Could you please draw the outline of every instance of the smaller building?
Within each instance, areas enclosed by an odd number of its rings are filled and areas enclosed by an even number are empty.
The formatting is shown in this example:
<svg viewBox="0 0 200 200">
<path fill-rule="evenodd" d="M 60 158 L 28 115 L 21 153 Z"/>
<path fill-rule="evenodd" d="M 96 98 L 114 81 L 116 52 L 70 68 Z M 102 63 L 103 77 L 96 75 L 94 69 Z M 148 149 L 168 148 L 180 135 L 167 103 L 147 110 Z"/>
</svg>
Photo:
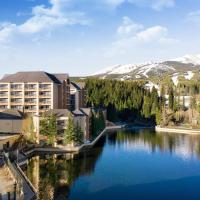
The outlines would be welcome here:
<svg viewBox="0 0 200 200">
<path fill-rule="evenodd" d="M 71 106 L 70 107 L 71 111 L 77 110 L 81 108 L 85 108 L 86 106 L 86 92 L 85 83 L 83 82 L 70 82 L 70 102 Z"/>
<path fill-rule="evenodd" d="M 47 116 L 52 114 L 56 116 L 57 126 L 57 131 L 58 135 L 62 135 L 67 127 L 68 120 L 70 115 L 72 116 L 75 125 L 78 123 L 82 130 L 84 135 L 84 140 L 89 140 L 90 134 L 90 127 L 91 127 L 90 123 L 91 119 L 90 121 L 92 115 L 91 110 L 90 108 L 82 108 L 72 112 L 67 109 L 55 109 L 47 111 L 46 114 Z M 34 116 L 34 120 L 37 121 L 39 116 Z"/>
<path fill-rule="evenodd" d="M 90 108 L 82 108 L 75 110 L 72 112 L 75 125 L 77 122 L 80 126 L 84 133 L 84 138 L 85 140 L 89 140 L 90 139 L 91 131 L 91 125 L 92 109 Z"/>
<path fill-rule="evenodd" d="M 16 110 L 7 110 L 0 112 L 0 133 L 7 133 L 11 134 L 22 133 L 23 123 L 23 116 L 21 112 Z"/>
</svg>

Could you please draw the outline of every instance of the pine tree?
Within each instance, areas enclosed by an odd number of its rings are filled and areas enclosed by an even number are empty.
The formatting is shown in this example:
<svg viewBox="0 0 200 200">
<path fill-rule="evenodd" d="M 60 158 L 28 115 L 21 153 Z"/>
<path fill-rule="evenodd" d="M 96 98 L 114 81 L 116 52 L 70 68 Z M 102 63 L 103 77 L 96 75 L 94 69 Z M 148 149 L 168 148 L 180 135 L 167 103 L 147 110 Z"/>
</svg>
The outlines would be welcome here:
<svg viewBox="0 0 200 200">
<path fill-rule="evenodd" d="M 159 106 L 159 99 L 157 91 L 155 87 L 153 87 L 151 94 L 151 103 L 152 101 L 151 114 L 154 115 L 155 115 L 157 110 Z"/>
<path fill-rule="evenodd" d="M 69 114 L 68 118 L 67 127 L 64 132 L 63 142 L 66 146 L 66 144 L 70 144 L 74 142 L 75 138 L 74 133 L 74 129 L 75 129 L 73 120 L 71 114 Z"/>
<path fill-rule="evenodd" d="M 149 118 L 151 115 L 151 102 L 150 104 L 151 100 L 149 97 L 150 96 L 145 96 L 144 99 L 144 101 L 142 109 L 142 113 L 145 118 Z"/>
<path fill-rule="evenodd" d="M 54 143 L 56 139 L 57 129 L 57 125 L 56 116 L 53 114 L 51 114 L 48 119 L 48 130 L 49 128 L 48 133 L 49 131 L 48 135 L 48 139 L 50 144 L 53 144 Z"/>
<path fill-rule="evenodd" d="M 46 114 L 43 114 L 40 120 L 40 134 L 46 136 L 47 136 L 49 131 L 48 124 L 48 116 L 47 118 Z"/>
<path fill-rule="evenodd" d="M 30 137 L 30 141 L 34 143 L 36 142 L 36 136 L 34 131 L 34 127 L 33 118 L 31 115 L 29 122 L 30 120 L 29 131 Z"/>
<path fill-rule="evenodd" d="M 171 86 L 169 89 L 169 108 L 172 110 L 174 110 L 174 94 L 173 89 Z"/>
<path fill-rule="evenodd" d="M 156 112 L 156 124 L 159 125 L 161 124 L 162 120 L 162 113 L 161 109 L 157 109 Z"/>
<path fill-rule="evenodd" d="M 83 131 L 82 131 L 81 127 L 77 121 L 75 128 L 74 126 L 74 137 L 75 135 L 74 140 L 75 142 L 80 145 L 81 144 L 83 143 L 84 135 Z"/>
</svg>

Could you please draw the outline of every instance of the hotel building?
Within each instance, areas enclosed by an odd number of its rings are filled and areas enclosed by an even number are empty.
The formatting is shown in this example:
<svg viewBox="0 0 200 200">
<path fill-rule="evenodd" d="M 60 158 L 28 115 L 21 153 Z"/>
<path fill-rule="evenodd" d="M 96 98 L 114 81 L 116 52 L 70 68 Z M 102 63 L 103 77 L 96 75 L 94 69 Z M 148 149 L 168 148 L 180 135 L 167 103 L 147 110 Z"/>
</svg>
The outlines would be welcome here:
<svg viewBox="0 0 200 200">
<path fill-rule="evenodd" d="M 70 109 L 70 83 L 68 74 L 51 74 L 46 72 L 40 71 L 34 72 L 20 72 L 13 74 L 9 75 L 5 75 L 0 81 L 0 112 L 7 109 L 18 110 L 27 113 L 40 114 L 48 110 L 53 109 Z"/>
<path fill-rule="evenodd" d="M 71 82 L 70 85 L 70 105 L 71 105 L 70 107 L 71 111 L 77 110 L 81 108 L 85 108 L 86 106 L 86 90 L 85 83 L 83 82 Z"/>
</svg>

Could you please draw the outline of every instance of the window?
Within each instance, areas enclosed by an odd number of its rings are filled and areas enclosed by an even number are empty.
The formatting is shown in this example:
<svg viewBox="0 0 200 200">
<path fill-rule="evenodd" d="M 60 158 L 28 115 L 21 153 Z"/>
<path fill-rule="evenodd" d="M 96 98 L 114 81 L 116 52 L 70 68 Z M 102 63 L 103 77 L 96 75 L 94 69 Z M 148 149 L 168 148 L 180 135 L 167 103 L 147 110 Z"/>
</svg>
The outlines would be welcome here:
<svg viewBox="0 0 200 200">
<path fill-rule="evenodd" d="M 36 96 L 36 92 L 25 92 L 25 96 Z"/>
<path fill-rule="evenodd" d="M 23 106 L 19 106 L 18 105 L 14 106 L 11 106 L 11 109 L 16 110 L 22 110 L 23 108 Z"/>
<path fill-rule="evenodd" d="M 6 98 L 2 98 L 1 100 L 0 98 L 0 103 L 8 103 L 8 99 Z"/>
<path fill-rule="evenodd" d="M 10 100 L 12 101 L 10 102 L 17 103 L 22 103 L 22 99 L 20 98 L 15 98 Z"/>
<path fill-rule="evenodd" d="M 22 92 L 11 92 L 11 96 L 22 96 Z"/>
<path fill-rule="evenodd" d="M 36 89 L 37 87 L 37 85 L 35 84 L 26 84 L 25 87 L 25 89 Z"/>
<path fill-rule="evenodd" d="M 11 89 L 22 89 L 22 85 L 20 84 L 11 84 Z"/>
<path fill-rule="evenodd" d="M 0 89 L 8 89 L 8 84 L 0 84 Z"/>
<path fill-rule="evenodd" d="M 7 96 L 8 94 L 8 92 L 0 92 L 0 96 Z"/>
</svg>

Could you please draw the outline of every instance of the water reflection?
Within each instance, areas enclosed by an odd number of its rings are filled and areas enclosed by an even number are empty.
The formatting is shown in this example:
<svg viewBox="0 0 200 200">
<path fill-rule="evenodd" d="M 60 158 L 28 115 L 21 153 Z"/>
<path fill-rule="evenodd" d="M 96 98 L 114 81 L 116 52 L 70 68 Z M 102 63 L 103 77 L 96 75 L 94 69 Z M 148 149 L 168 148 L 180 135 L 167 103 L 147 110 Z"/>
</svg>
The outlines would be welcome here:
<svg viewBox="0 0 200 200">
<path fill-rule="evenodd" d="M 52 155 L 37 155 L 31 158 L 27 167 L 25 170 L 28 177 L 35 187 L 39 192 L 39 200 L 63 199 L 67 199 L 70 192 L 70 188 L 78 177 L 84 175 L 91 175 L 94 171 L 96 163 L 98 159 L 102 152 L 102 148 L 98 148 L 91 152 L 85 152 L 80 154 Z"/>
<path fill-rule="evenodd" d="M 144 129 L 145 130 L 140 130 L 130 131 L 125 133 L 122 131 L 117 132 L 116 134 L 108 135 L 108 140 L 109 144 L 113 145 L 116 147 L 122 146 L 125 149 L 132 151 L 142 150 L 150 153 L 154 153 L 156 151 L 165 152 L 169 152 L 173 155 L 179 156 L 180 158 L 185 159 L 189 159 L 195 157 L 200 158 L 200 135 L 188 135 L 184 134 L 164 133 L 156 133 L 152 130 Z"/>
<path fill-rule="evenodd" d="M 101 140 L 95 148 L 90 151 L 79 154 L 53 155 L 36 155 L 31 158 L 27 167 L 24 169 L 27 175 L 33 184 L 39 191 L 39 200 L 63 199 L 74 198 L 70 194 L 70 192 L 73 188 L 75 183 L 82 177 L 87 177 L 88 179 L 93 176 L 98 165 L 98 162 L 101 162 L 98 169 L 100 171 L 100 166 L 103 166 L 103 163 L 108 162 L 108 158 L 114 151 L 121 152 L 120 155 L 125 156 L 127 152 L 129 153 L 144 152 L 151 155 L 157 153 L 165 155 L 166 154 L 180 158 L 183 160 L 198 159 L 200 158 L 200 136 L 194 135 L 187 135 L 164 133 L 156 133 L 152 130 L 137 130 L 133 131 L 122 131 L 109 133 L 103 138 Z M 123 166 L 120 162 L 120 160 L 117 162 L 113 160 L 113 168 L 119 168 L 123 170 Z M 132 171 L 125 171 L 126 179 L 128 179 L 130 172 Z M 128 164 L 134 160 L 126 159 L 126 164 Z M 113 178 L 113 182 L 119 180 L 117 179 Z M 99 172 L 99 176 L 103 174 Z M 127 180 L 127 183 L 132 181 Z"/>
</svg>

